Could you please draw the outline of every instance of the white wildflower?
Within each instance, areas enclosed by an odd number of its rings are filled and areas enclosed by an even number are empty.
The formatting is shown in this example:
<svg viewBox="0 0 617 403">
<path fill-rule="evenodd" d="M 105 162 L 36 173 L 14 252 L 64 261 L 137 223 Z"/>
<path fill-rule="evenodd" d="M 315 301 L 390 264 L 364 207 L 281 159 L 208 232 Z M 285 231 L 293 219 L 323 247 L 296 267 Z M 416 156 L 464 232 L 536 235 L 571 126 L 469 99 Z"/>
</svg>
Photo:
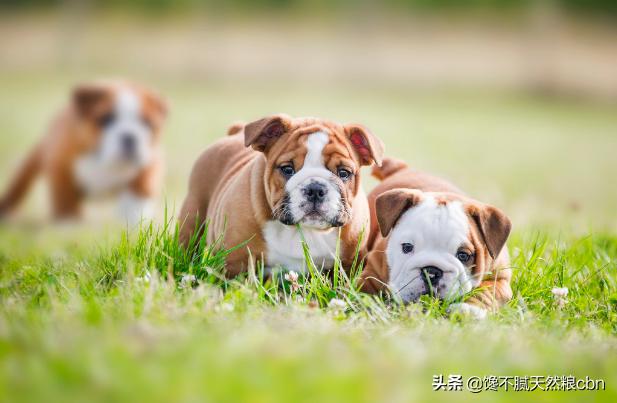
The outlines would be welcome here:
<svg viewBox="0 0 617 403">
<path fill-rule="evenodd" d="M 194 275 L 183 275 L 180 282 L 180 288 L 191 288 L 193 285 L 197 280 L 196 276 Z"/>
<path fill-rule="evenodd" d="M 299 277 L 298 273 L 294 271 L 290 271 L 284 275 L 285 280 L 292 282 L 297 282 Z"/>
<path fill-rule="evenodd" d="M 336 298 L 332 298 L 329 302 L 328 304 L 328 308 L 334 311 L 343 311 L 347 306 L 346 302 L 340 299 Z"/>
<path fill-rule="evenodd" d="M 560 309 L 564 307 L 567 302 L 566 298 L 568 294 L 568 290 L 569 291 L 567 287 L 555 287 L 551 291 L 555 299 L 555 301 L 557 305 Z"/>
<path fill-rule="evenodd" d="M 295 292 L 299 290 L 300 287 L 298 281 L 299 277 L 298 273 L 294 271 L 290 271 L 284 275 L 284 279 L 290 282 L 290 284 L 291 292 Z"/>
</svg>

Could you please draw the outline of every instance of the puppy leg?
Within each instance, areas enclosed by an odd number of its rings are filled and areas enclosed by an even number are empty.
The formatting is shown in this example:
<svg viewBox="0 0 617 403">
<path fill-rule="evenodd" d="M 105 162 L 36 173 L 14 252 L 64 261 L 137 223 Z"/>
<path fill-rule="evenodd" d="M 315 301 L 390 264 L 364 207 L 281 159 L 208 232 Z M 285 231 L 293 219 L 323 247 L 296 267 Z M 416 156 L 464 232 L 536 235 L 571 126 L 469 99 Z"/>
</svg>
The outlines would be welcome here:
<svg viewBox="0 0 617 403">
<path fill-rule="evenodd" d="M 52 213 L 55 220 L 69 220 L 78 218 L 81 213 L 80 209 L 82 200 L 82 195 L 72 178 L 64 172 L 60 171 L 52 172 L 49 179 L 52 207 Z"/>
<path fill-rule="evenodd" d="M 246 271 L 249 264 L 256 265 L 257 258 L 253 256 L 252 262 L 249 262 L 249 255 L 246 248 L 240 248 L 230 254 L 226 260 L 225 269 L 225 274 L 227 278 L 233 278 L 241 273 Z M 267 270 L 271 272 L 271 268 Z"/>
<path fill-rule="evenodd" d="M 137 225 L 141 220 L 149 220 L 153 218 L 155 211 L 153 198 L 158 193 L 161 174 L 160 164 L 157 160 L 157 163 L 152 164 L 142 171 L 129 186 L 129 188 L 120 195 L 119 202 L 119 211 L 120 215 L 125 222 L 131 226 Z"/>
<path fill-rule="evenodd" d="M 471 297 L 466 302 L 490 311 L 495 311 L 509 301 L 512 297 L 512 290 L 510 284 L 510 275 L 511 277 L 510 269 L 506 269 L 509 273 L 508 278 L 500 278 L 483 281 L 480 286 L 480 290 Z"/>
<path fill-rule="evenodd" d="M 449 310 L 450 313 L 457 312 L 467 316 L 471 316 L 477 319 L 483 319 L 490 312 L 494 312 L 506 303 L 512 298 L 512 292 L 510 284 L 511 276 L 511 269 L 500 269 L 494 278 L 489 278 L 482 281 L 477 291 L 469 299 L 464 302 L 450 305 Z"/>
<path fill-rule="evenodd" d="M 136 226 L 141 222 L 151 220 L 154 216 L 154 204 L 151 198 L 147 197 L 143 197 L 129 190 L 120 194 L 119 201 L 119 214 L 123 221 L 130 226 Z"/>
<path fill-rule="evenodd" d="M 203 227 L 207 216 L 208 208 L 208 196 L 204 187 L 204 183 L 203 179 L 200 175 L 201 167 L 206 159 L 200 158 L 193 169 L 189 180 L 188 193 L 184 201 L 178 216 L 178 222 L 180 227 L 179 242 L 183 247 L 187 247 L 191 239 L 195 237 L 199 239 L 203 233 Z"/>
<path fill-rule="evenodd" d="M 30 188 L 41 169 L 42 150 L 42 146 L 37 146 L 22 163 L 13 177 L 5 193 L 0 198 L 0 218 L 8 214 L 18 205 Z"/>
<path fill-rule="evenodd" d="M 387 290 L 387 284 L 388 280 L 387 275 L 387 268 L 384 274 L 384 268 L 387 264 L 385 261 L 385 255 L 382 251 L 374 250 L 367 254 L 365 266 L 358 280 L 358 283 L 361 291 L 370 294 L 378 294 L 379 292 Z"/>
<path fill-rule="evenodd" d="M 191 239 L 196 234 L 194 234 L 196 227 L 199 232 L 198 237 L 203 231 L 202 225 L 203 226 L 207 212 L 207 206 L 204 206 L 196 195 L 189 193 L 183 203 L 178 219 L 180 227 L 179 241 L 182 246 L 186 247 Z"/>
</svg>

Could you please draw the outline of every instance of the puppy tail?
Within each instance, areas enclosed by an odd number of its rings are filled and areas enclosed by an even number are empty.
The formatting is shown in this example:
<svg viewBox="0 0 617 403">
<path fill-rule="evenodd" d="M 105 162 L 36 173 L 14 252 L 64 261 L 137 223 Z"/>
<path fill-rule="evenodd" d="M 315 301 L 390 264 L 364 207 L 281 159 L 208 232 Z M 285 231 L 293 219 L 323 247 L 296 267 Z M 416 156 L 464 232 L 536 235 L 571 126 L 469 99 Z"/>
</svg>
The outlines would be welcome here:
<svg viewBox="0 0 617 403">
<path fill-rule="evenodd" d="M 382 162 L 381 167 L 373 166 L 372 172 L 372 176 L 380 180 L 383 180 L 396 173 L 409 167 L 404 161 L 394 158 L 389 157 L 385 157 Z"/>
<path fill-rule="evenodd" d="M 42 145 L 37 145 L 20 165 L 16 173 L 13 177 L 6 191 L 0 198 L 0 218 L 6 215 L 16 208 L 30 188 L 35 179 L 39 173 L 41 168 L 42 152 Z"/>
<path fill-rule="evenodd" d="M 242 122 L 235 122 L 228 128 L 227 133 L 228 136 L 234 135 L 238 133 L 244 129 L 245 124 Z"/>
</svg>

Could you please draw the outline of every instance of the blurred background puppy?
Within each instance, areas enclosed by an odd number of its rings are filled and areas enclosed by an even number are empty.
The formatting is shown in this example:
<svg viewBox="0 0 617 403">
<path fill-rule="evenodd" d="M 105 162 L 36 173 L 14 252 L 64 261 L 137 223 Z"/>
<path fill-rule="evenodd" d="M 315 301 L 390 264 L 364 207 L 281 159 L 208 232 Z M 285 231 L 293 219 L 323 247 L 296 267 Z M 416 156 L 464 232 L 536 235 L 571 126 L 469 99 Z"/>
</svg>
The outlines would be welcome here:
<svg viewBox="0 0 617 403">
<path fill-rule="evenodd" d="M 121 217 L 132 224 L 152 215 L 152 199 L 160 187 L 162 158 L 159 148 L 160 131 L 167 111 L 164 101 L 151 90 L 132 83 L 120 81 L 85 83 L 74 88 L 68 105 L 56 116 L 42 140 L 35 145 L 12 178 L 7 189 L 0 199 L 0 217 L 5 216 L 17 207 L 40 173 L 48 181 L 53 215 L 57 219 L 75 218 L 80 214 L 82 202 L 86 197 L 118 196 Z"/>
</svg>

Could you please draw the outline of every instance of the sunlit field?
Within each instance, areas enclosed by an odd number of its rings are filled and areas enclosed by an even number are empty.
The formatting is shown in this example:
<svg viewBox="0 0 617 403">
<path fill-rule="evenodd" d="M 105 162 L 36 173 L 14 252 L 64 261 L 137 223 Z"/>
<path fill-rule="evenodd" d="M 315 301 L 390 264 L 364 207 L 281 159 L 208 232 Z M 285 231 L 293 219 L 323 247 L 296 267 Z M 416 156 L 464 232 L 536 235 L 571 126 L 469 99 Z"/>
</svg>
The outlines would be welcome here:
<svg viewBox="0 0 617 403">
<path fill-rule="evenodd" d="M 611 101 L 542 94 L 508 88 L 479 88 L 459 86 L 428 88 L 394 80 L 330 79 L 296 80 L 292 77 L 257 79 L 245 76 L 206 77 L 182 69 L 139 73 L 135 66 L 115 69 L 102 65 L 92 70 L 98 75 L 126 76 L 157 88 L 169 102 L 170 114 L 163 137 L 167 159 L 164 191 L 158 203 L 158 218 L 153 224 L 129 230 L 114 220 L 114 206 L 104 201 L 89 206 L 83 223 L 51 223 L 44 185 L 39 183 L 17 214 L 0 223 L 0 401 L 287 401 L 496 401 L 496 392 L 433 391 L 434 376 L 522 377 L 540 376 L 588 378 L 605 382 L 605 391 L 578 391 L 512 391 L 498 395 L 503 401 L 616 401 L 617 395 L 617 189 L 613 180 L 617 170 L 617 109 Z M 512 256 L 514 300 L 501 311 L 482 322 L 447 315 L 447 306 L 427 298 L 407 307 L 361 294 L 342 271 L 335 284 L 317 274 L 301 280 L 296 291 L 282 277 L 265 283 L 259 279 L 260 268 L 238 279 L 224 280 L 225 251 L 203 243 L 195 256 L 178 248 L 173 219 L 184 197 L 191 164 L 203 149 L 224 135 L 231 122 L 252 120 L 277 112 L 364 124 L 385 141 L 386 154 L 406 159 L 411 166 L 447 177 L 476 198 L 504 209 L 515 224 L 508 246 Z M 14 167 L 44 131 L 46 124 L 65 101 L 72 84 L 92 77 L 84 68 L 15 68 L 15 62 L 5 61 L 0 76 L 0 187 L 5 185 Z M 565 305 L 550 291 L 555 287 L 568 287 Z M 376 183 L 365 170 L 363 180 L 367 192 Z"/>
</svg>

